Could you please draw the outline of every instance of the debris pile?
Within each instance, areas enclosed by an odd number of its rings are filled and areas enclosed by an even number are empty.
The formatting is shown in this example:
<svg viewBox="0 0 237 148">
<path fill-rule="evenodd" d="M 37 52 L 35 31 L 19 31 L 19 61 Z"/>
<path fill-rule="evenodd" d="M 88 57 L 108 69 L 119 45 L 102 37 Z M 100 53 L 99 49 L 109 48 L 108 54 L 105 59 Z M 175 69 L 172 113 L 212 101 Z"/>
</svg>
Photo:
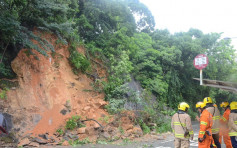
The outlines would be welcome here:
<svg viewBox="0 0 237 148">
<path fill-rule="evenodd" d="M 31 134 L 29 134 L 22 138 L 19 143 L 18 146 L 33 146 L 38 147 L 41 145 L 51 146 L 60 145 L 66 146 L 74 143 L 75 144 L 79 144 L 94 143 L 98 141 L 116 141 L 122 139 L 128 138 L 128 139 L 132 140 L 135 138 L 142 137 L 143 133 L 139 125 L 135 125 L 135 120 L 136 118 L 134 113 L 130 111 L 125 111 L 117 115 L 108 117 L 109 116 L 105 116 L 98 121 L 93 119 L 89 119 L 83 120 L 79 118 L 74 121 L 77 123 L 77 127 L 72 130 L 68 129 L 66 129 L 67 125 L 66 126 L 64 130 L 64 128 L 58 129 L 52 136 L 48 133 L 36 135 L 38 136 L 36 137 Z M 93 124 L 85 124 L 87 122 L 95 123 Z M 84 124 L 85 126 L 80 126 Z M 68 120 L 71 121 L 73 120 Z M 71 125 L 72 127 L 72 122 Z"/>
</svg>

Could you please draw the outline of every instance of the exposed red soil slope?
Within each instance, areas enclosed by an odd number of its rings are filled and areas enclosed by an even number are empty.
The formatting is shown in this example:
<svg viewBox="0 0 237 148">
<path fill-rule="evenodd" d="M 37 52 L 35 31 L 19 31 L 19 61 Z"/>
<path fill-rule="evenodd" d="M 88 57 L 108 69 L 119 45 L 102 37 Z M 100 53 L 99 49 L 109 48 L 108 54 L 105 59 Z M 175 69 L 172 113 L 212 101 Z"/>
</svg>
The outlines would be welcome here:
<svg viewBox="0 0 237 148">
<path fill-rule="evenodd" d="M 27 133 L 31 133 L 34 135 L 43 134 L 47 132 L 50 136 L 59 128 L 65 125 L 66 120 L 73 115 L 78 115 L 84 118 L 92 118 L 98 120 L 103 116 L 108 114 L 102 107 L 107 104 L 103 99 L 105 94 L 87 90 L 93 90 L 92 86 L 93 80 L 92 80 L 84 74 L 75 75 L 72 70 L 68 60 L 69 57 L 68 46 L 56 44 L 57 39 L 54 35 L 45 34 L 43 35 L 55 48 L 55 53 L 48 52 L 48 58 L 35 51 L 33 53 L 36 55 L 29 55 L 26 49 L 21 50 L 18 55 L 14 60 L 11 65 L 15 73 L 18 75 L 19 87 L 12 89 L 8 92 L 8 98 L 5 102 L 6 111 L 13 116 L 13 123 L 15 128 L 19 128 L 21 136 Z M 98 65 L 96 70 L 101 77 L 105 76 L 106 72 Z M 84 54 L 84 48 L 78 48 L 78 51 Z M 93 126 L 94 122 L 87 122 L 88 126 Z M 61 114 L 63 109 L 66 113 L 65 115 Z"/>
</svg>

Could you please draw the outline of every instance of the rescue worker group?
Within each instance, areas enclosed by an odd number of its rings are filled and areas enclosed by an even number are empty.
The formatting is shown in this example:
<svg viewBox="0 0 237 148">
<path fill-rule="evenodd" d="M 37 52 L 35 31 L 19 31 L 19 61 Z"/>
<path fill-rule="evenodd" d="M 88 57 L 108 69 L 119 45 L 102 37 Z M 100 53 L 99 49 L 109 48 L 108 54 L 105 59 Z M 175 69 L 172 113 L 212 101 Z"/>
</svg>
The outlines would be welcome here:
<svg viewBox="0 0 237 148">
<path fill-rule="evenodd" d="M 200 128 L 198 136 L 198 148 L 221 148 L 222 137 L 227 148 L 237 148 L 237 103 L 235 100 L 229 104 L 228 102 L 222 102 L 219 106 L 225 110 L 223 116 L 220 116 L 220 112 L 217 106 L 210 97 L 206 97 L 203 101 L 196 104 L 196 108 L 200 114 L 200 119 L 197 115 L 196 119 L 200 122 Z M 172 116 L 171 126 L 175 137 L 174 144 L 175 148 L 190 148 L 190 141 L 188 140 L 193 140 L 194 134 L 191 123 L 191 119 L 187 112 L 190 107 L 187 103 L 181 102 L 178 107 L 178 111 Z"/>
</svg>

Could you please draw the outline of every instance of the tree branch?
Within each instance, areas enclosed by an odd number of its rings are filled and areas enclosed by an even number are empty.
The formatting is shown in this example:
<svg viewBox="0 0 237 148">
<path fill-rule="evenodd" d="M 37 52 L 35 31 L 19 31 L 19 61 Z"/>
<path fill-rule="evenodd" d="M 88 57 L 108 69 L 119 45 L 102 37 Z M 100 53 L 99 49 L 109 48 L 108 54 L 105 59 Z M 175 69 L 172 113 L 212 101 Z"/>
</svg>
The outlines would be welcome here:
<svg viewBox="0 0 237 148">
<path fill-rule="evenodd" d="M 0 63 L 2 63 L 4 55 L 8 46 L 10 41 L 9 40 L 4 50 L 2 57 L 0 61 Z"/>
<path fill-rule="evenodd" d="M 93 119 L 85 119 L 87 120 L 83 120 L 80 122 L 90 121 L 94 121 L 98 124 L 99 124 L 102 129 L 104 129 L 104 127 L 97 121 Z"/>
</svg>

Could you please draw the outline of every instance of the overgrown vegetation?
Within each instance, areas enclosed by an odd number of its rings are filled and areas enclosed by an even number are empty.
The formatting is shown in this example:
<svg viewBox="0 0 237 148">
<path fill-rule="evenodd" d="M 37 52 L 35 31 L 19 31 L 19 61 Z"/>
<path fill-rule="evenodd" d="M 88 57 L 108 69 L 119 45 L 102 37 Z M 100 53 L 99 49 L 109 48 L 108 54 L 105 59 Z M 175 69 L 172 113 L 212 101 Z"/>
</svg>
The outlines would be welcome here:
<svg viewBox="0 0 237 148">
<path fill-rule="evenodd" d="M 67 43 L 66 39 L 73 35 L 74 31 L 73 26 L 73 19 L 72 19 L 77 12 L 78 5 L 75 0 L 57 1 L 59 0 L 43 0 L 39 1 L 37 0 L 25 1 L 13 0 L 15 1 L 7 0 L 2 0 L 0 4 L 0 35 L 1 33 L 0 42 L 0 77 L 15 77 L 14 73 L 9 66 L 11 61 L 17 54 L 19 50 L 23 48 L 27 48 L 30 54 L 34 53 L 30 50 L 33 49 L 46 56 L 48 50 L 54 51 L 54 47 L 46 40 L 41 36 L 41 33 L 37 32 L 38 30 L 50 32 L 56 34 L 60 40 L 66 44 Z M 37 45 L 32 42 L 32 40 L 36 40 L 39 44 Z"/>
</svg>

